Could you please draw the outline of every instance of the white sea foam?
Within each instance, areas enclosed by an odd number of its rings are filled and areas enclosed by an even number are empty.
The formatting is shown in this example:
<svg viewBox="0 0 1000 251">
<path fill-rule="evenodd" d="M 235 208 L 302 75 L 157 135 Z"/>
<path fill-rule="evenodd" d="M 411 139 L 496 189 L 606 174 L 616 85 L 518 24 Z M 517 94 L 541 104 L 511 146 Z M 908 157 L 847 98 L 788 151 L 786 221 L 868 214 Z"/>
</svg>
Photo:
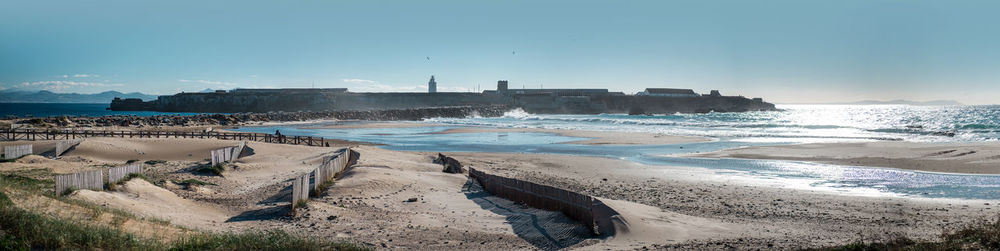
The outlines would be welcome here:
<svg viewBox="0 0 1000 251">
<path fill-rule="evenodd" d="M 831 141 L 856 140 L 898 140 L 944 142 L 967 141 L 987 141 L 1000 139 L 1000 106 L 925 107 L 921 106 L 852 105 L 796 105 L 792 106 L 778 106 L 784 111 L 768 112 L 686 114 L 675 114 L 651 116 L 633 116 L 621 114 L 581 115 L 564 115 L 532 114 L 518 108 L 505 113 L 502 117 L 490 118 L 473 117 L 467 118 L 436 118 L 426 120 L 430 122 L 460 125 L 517 128 L 569 129 L 578 130 L 645 132 L 727 138 L 752 142 L 795 142 L 806 139 L 810 142 L 822 141 L 827 138 Z"/>
</svg>

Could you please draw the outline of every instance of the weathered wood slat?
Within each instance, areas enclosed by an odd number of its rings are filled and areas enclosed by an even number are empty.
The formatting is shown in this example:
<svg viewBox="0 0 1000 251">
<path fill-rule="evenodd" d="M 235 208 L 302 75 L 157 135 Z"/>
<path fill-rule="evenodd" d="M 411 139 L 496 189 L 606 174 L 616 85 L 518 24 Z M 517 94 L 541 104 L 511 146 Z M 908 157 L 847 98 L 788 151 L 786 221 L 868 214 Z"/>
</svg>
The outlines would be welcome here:
<svg viewBox="0 0 1000 251">
<path fill-rule="evenodd" d="M 132 173 L 143 174 L 142 163 L 135 163 L 124 166 L 111 168 L 108 171 L 108 183 L 116 183 L 122 180 L 130 174 Z"/>
<path fill-rule="evenodd" d="M 23 156 L 33 154 L 33 145 L 28 144 L 26 145 L 8 146 L 4 146 L 4 150 L 3 155 L 4 159 L 14 159 L 19 158 Z"/>
<path fill-rule="evenodd" d="M 83 142 L 83 141 L 84 140 L 81 139 L 77 140 L 66 140 L 60 141 L 56 143 L 55 157 L 59 157 L 65 153 L 67 151 Z"/>
<path fill-rule="evenodd" d="M 599 234 L 614 230 L 610 222 L 603 218 L 608 218 L 613 211 L 598 200 L 590 196 L 558 188 L 515 179 L 487 174 L 470 167 L 468 172 L 470 177 L 477 181 L 486 191 L 494 195 L 537 208 L 560 211 L 586 225 L 591 229 L 595 229 Z"/>
<path fill-rule="evenodd" d="M 55 178 L 55 195 L 57 196 L 61 195 L 70 190 L 83 189 L 94 189 L 99 190 L 103 189 L 104 183 L 103 170 L 94 170 L 92 171 L 87 171 L 73 174 L 57 175 Z"/>
</svg>

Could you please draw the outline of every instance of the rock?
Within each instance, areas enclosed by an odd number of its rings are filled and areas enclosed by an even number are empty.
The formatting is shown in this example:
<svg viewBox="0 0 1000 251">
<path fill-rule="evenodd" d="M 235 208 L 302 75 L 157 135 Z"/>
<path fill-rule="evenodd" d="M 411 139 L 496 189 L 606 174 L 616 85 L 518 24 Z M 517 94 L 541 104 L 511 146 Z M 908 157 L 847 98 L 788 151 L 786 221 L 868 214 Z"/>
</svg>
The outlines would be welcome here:
<svg viewBox="0 0 1000 251">
<path fill-rule="evenodd" d="M 418 201 L 418 198 L 414 197 L 412 198 L 410 198 L 404 202 L 414 202 Z"/>
<path fill-rule="evenodd" d="M 440 153 L 436 162 L 441 164 L 443 167 L 443 172 L 448 173 L 457 173 L 459 174 L 464 172 L 462 164 L 454 158 L 448 157 Z"/>
</svg>

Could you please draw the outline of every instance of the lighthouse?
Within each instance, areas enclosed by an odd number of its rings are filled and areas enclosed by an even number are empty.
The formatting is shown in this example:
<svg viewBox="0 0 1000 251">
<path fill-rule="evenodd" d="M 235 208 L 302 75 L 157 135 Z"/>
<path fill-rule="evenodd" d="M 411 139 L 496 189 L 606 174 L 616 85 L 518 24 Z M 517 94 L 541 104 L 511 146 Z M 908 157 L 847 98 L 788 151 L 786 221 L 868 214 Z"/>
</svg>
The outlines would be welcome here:
<svg viewBox="0 0 1000 251">
<path fill-rule="evenodd" d="M 428 83 L 428 92 L 431 93 L 436 93 L 437 91 L 436 85 L 437 85 L 433 75 L 432 75 Z"/>
</svg>

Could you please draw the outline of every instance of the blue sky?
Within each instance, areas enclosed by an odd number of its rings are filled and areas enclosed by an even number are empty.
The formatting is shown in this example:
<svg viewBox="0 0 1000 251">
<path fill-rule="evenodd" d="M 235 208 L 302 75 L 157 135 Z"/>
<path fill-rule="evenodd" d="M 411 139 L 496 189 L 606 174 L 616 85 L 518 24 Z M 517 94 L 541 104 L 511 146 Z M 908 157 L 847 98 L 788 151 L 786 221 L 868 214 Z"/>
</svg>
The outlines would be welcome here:
<svg viewBox="0 0 1000 251">
<path fill-rule="evenodd" d="M 703 92 L 718 88 L 724 94 L 751 96 L 782 103 L 850 101 L 866 99 L 952 99 L 971 104 L 998 103 L 1000 76 L 1000 2 L 994 1 L 494 1 L 58 1 L 0 1 L 0 89 L 23 89 L 89 93 L 111 90 L 160 94 L 199 90 L 262 87 L 347 87 L 354 91 L 423 91 L 430 74 L 436 75 L 441 91 L 469 91 L 476 88 L 493 89 L 497 79 L 510 79 L 511 87 L 548 88 L 604 88 L 632 93 L 647 87 L 681 87 Z"/>
</svg>

